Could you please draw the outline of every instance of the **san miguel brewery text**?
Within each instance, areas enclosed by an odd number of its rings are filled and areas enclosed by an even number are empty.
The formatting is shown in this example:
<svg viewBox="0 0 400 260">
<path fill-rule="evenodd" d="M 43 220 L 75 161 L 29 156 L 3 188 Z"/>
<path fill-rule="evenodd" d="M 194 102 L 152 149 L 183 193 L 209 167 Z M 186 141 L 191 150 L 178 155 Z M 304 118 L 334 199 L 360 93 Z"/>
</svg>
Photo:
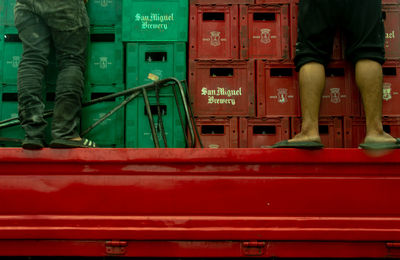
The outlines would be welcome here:
<svg viewBox="0 0 400 260">
<path fill-rule="evenodd" d="M 141 28 L 144 30 L 149 29 L 160 29 L 167 30 L 168 28 L 168 22 L 170 22 L 175 21 L 174 14 L 175 13 L 172 13 L 168 15 L 162 15 L 158 13 L 152 13 L 149 15 L 143 15 L 139 13 L 138 12 L 135 16 L 135 21 L 137 22 L 141 22 L 142 24 Z"/>
<path fill-rule="evenodd" d="M 208 104 L 225 104 L 236 105 L 236 100 L 233 98 L 217 98 L 214 96 L 220 97 L 224 97 L 222 96 L 229 97 L 238 96 L 242 96 L 242 87 L 237 90 L 231 90 L 223 88 L 218 87 L 217 89 L 212 89 L 202 88 L 201 93 L 204 96 L 208 96 Z"/>
<path fill-rule="evenodd" d="M 388 33 L 386 33 L 386 39 L 395 39 L 396 38 L 395 35 L 395 31 L 393 30 L 392 32 Z"/>
</svg>

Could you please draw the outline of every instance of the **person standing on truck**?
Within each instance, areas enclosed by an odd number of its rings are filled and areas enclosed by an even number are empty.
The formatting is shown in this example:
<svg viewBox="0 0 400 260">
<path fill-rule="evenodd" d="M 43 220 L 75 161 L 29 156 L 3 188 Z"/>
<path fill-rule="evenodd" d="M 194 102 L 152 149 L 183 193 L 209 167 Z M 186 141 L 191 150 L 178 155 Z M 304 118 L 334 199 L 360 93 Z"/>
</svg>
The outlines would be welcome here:
<svg viewBox="0 0 400 260">
<path fill-rule="evenodd" d="M 25 133 L 25 138 L 22 144 L 23 149 L 40 149 L 44 147 L 44 133 L 47 124 L 43 117 L 44 109 L 44 104 L 42 99 L 43 81 L 45 69 L 48 64 L 48 58 L 51 46 L 55 48 L 58 72 L 55 94 L 55 103 L 52 126 L 52 140 L 49 146 L 55 148 L 95 147 L 94 142 L 79 136 L 80 122 L 81 102 L 84 84 L 84 73 L 86 65 L 86 55 L 89 32 L 89 21 L 84 0 L 42 0 L 38 1 L 32 0 L 17 0 L 14 11 L 15 15 L 15 24 L 23 45 L 23 52 L 21 61 L 19 65 L 17 86 L 18 90 L 19 118 Z"/>
<path fill-rule="evenodd" d="M 383 131 L 382 120 L 382 97 L 383 85 L 382 65 L 385 60 L 385 52 L 384 48 L 385 34 L 381 9 L 381 0 L 300 0 L 299 6 L 298 29 L 298 37 L 294 62 L 299 73 L 300 94 L 302 117 L 302 123 L 301 132 L 292 139 L 279 142 L 271 147 L 278 148 L 294 148 L 317 149 L 323 147 L 319 133 L 318 121 L 320 104 L 325 85 L 325 67 L 328 63 L 332 53 L 334 37 L 337 29 L 343 31 L 347 41 L 346 50 L 346 58 L 355 64 L 356 82 L 361 93 L 366 119 L 366 135 L 363 143 L 360 147 L 366 149 L 389 149 L 400 148 L 400 139 L 396 139 Z"/>
</svg>

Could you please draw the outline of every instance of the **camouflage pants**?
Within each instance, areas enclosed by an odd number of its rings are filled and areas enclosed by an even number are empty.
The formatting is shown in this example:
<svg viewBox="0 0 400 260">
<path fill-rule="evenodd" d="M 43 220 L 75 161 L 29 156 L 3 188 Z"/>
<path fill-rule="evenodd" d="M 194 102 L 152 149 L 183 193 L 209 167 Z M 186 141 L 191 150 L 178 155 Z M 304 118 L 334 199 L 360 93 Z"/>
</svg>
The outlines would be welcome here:
<svg viewBox="0 0 400 260">
<path fill-rule="evenodd" d="M 28 0 L 17 0 L 15 11 L 15 22 L 21 40 L 23 44 L 23 54 L 18 70 L 18 97 L 20 122 L 25 131 L 26 138 L 33 139 L 44 139 L 44 131 L 47 124 L 43 117 L 44 108 L 43 95 L 43 81 L 45 69 L 48 64 L 48 58 L 51 46 L 54 45 L 56 55 L 58 74 L 55 95 L 55 103 L 52 127 L 52 138 L 57 139 L 61 138 L 67 139 L 79 136 L 81 103 L 83 92 L 88 34 L 88 21 L 86 10 L 82 10 L 82 0 L 44 0 L 40 1 Z"/>
</svg>

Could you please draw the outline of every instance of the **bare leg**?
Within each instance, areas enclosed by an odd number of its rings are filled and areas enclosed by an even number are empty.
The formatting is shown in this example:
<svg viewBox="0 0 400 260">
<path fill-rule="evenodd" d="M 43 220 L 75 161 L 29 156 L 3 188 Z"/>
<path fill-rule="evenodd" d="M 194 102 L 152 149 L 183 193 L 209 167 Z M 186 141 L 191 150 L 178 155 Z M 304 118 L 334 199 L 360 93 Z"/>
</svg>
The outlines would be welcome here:
<svg viewBox="0 0 400 260">
<path fill-rule="evenodd" d="M 382 120 L 382 85 L 383 77 L 381 64 L 372 60 L 364 59 L 356 62 L 356 82 L 360 90 L 364 106 L 366 117 L 366 136 L 364 141 L 365 143 L 372 142 L 395 142 L 396 140 L 388 134 L 383 131 Z"/>
<path fill-rule="evenodd" d="M 318 120 L 319 118 L 319 112 L 322 95 L 325 87 L 325 69 L 323 65 L 315 62 L 304 64 L 300 69 L 299 75 L 300 93 L 302 117 L 302 123 L 301 132 L 294 137 L 295 138 L 289 140 L 289 142 L 312 141 L 321 141 L 319 134 Z"/>
</svg>

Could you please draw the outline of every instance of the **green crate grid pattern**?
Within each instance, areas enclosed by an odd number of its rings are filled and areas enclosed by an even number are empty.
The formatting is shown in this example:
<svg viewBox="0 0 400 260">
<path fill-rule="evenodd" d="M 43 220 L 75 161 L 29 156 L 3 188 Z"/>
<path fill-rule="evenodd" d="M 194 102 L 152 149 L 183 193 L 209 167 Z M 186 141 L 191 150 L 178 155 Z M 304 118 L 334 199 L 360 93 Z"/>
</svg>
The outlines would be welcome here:
<svg viewBox="0 0 400 260">
<path fill-rule="evenodd" d="M 123 44 L 121 40 L 121 27 L 115 26 L 109 27 L 91 27 L 91 39 L 88 50 L 87 71 L 87 81 L 91 84 L 97 84 L 101 85 L 112 84 L 120 84 L 124 82 L 124 51 Z"/>
<path fill-rule="evenodd" d="M 127 43 L 126 48 L 126 82 L 127 88 L 132 88 L 136 86 L 147 84 L 152 82 L 150 74 L 154 75 L 161 79 L 172 77 L 182 80 L 186 79 L 186 42 L 162 42 L 158 43 L 150 42 L 141 42 L 139 43 Z M 172 88 L 163 88 L 159 93 L 163 95 L 173 95 Z M 150 91 L 149 93 L 150 97 L 155 95 L 154 91 Z"/>
<path fill-rule="evenodd" d="M 90 20 L 90 24 L 96 26 L 119 25 L 122 23 L 122 0 L 90 0 L 87 4 L 87 9 Z"/>
<path fill-rule="evenodd" d="M 153 148 L 155 147 L 148 117 L 146 111 L 142 94 L 128 104 L 126 108 L 126 147 L 133 148 Z M 178 113 L 178 109 L 176 105 L 174 97 L 166 96 L 160 96 L 160 106 L 162 113 L 162 118 L 167 140 L 168 147 L 181 148 L 185 148 L 186 146 L 182 125 Z M 155 97 L 149 97 L 149 101 L 153 115 L 154 124 L 156 129 L 158 139 L 161 147 L 165 147 L 161 133 L 158 119 L 158 115 L 156 107 L 157 102 Z M 182 106 L 180 103 L 181 111 L 184 111 Z"/>
<path fill-rule="evenodd" d="M 93 129 L 84 137 L 86 137 L 96 142 L 98 147 L 115 148 L 121 148 L 125 147 L 124 125 L 125 119 L 125 111 L 123 107 L 115 113 Z M 124 100 L 124 97 L 119 97 L 114 100 L 106 101 L 88 106 L 82 109 L 81 124 L 81 131 L 85 130 L 99 119 Z M 115 88 L 120 89 L 125 89 L 123 84 L 119 86 L 97 86 L 90 91 L 86 91 L 84 97 L 85 102 L 92 100 L 96 98 L 115 93 Z"/>
<path fill-rule="evenodd" d="M 3 85 L 1 89 L 0 116 L 1 114 L 0 120 L 3 120 L 18 117 L 18 108 L 17 93 L 17 89 L 16 85 Z M 0 130 L 0 136 L 8 138 L 24 139 L 24 132 L 20 125 L 4 128 Z M 21 143 L 9 142 L 0 142 L 0 147 L 19 147 Z"/>
<path fill-rule="evenodd" d="M 151 1 L 145 0 L 123 0 L 122 23 L 122 35 L 123 41 L 181 41 L 186 42 L 188 38 L 188 27 L 189 5 L 188 0 L 155 0 Z"/>
<path fill-rule="evenodd" d="M 16 0 L 1 0 L 0 3 L 0 25 L 14 26 L 14 7 L 16 3 Z"/>
<path fill-rule="evenodd" d="M 18 33 L 15 27 L 2 26 L 0 29 L 1 36 L 0 45 L 0 82 L 4 84 L 17 84 L 17 77 L 18 67 L 22 57 L 22 44 L 18 38 Z"/>
</svg>

